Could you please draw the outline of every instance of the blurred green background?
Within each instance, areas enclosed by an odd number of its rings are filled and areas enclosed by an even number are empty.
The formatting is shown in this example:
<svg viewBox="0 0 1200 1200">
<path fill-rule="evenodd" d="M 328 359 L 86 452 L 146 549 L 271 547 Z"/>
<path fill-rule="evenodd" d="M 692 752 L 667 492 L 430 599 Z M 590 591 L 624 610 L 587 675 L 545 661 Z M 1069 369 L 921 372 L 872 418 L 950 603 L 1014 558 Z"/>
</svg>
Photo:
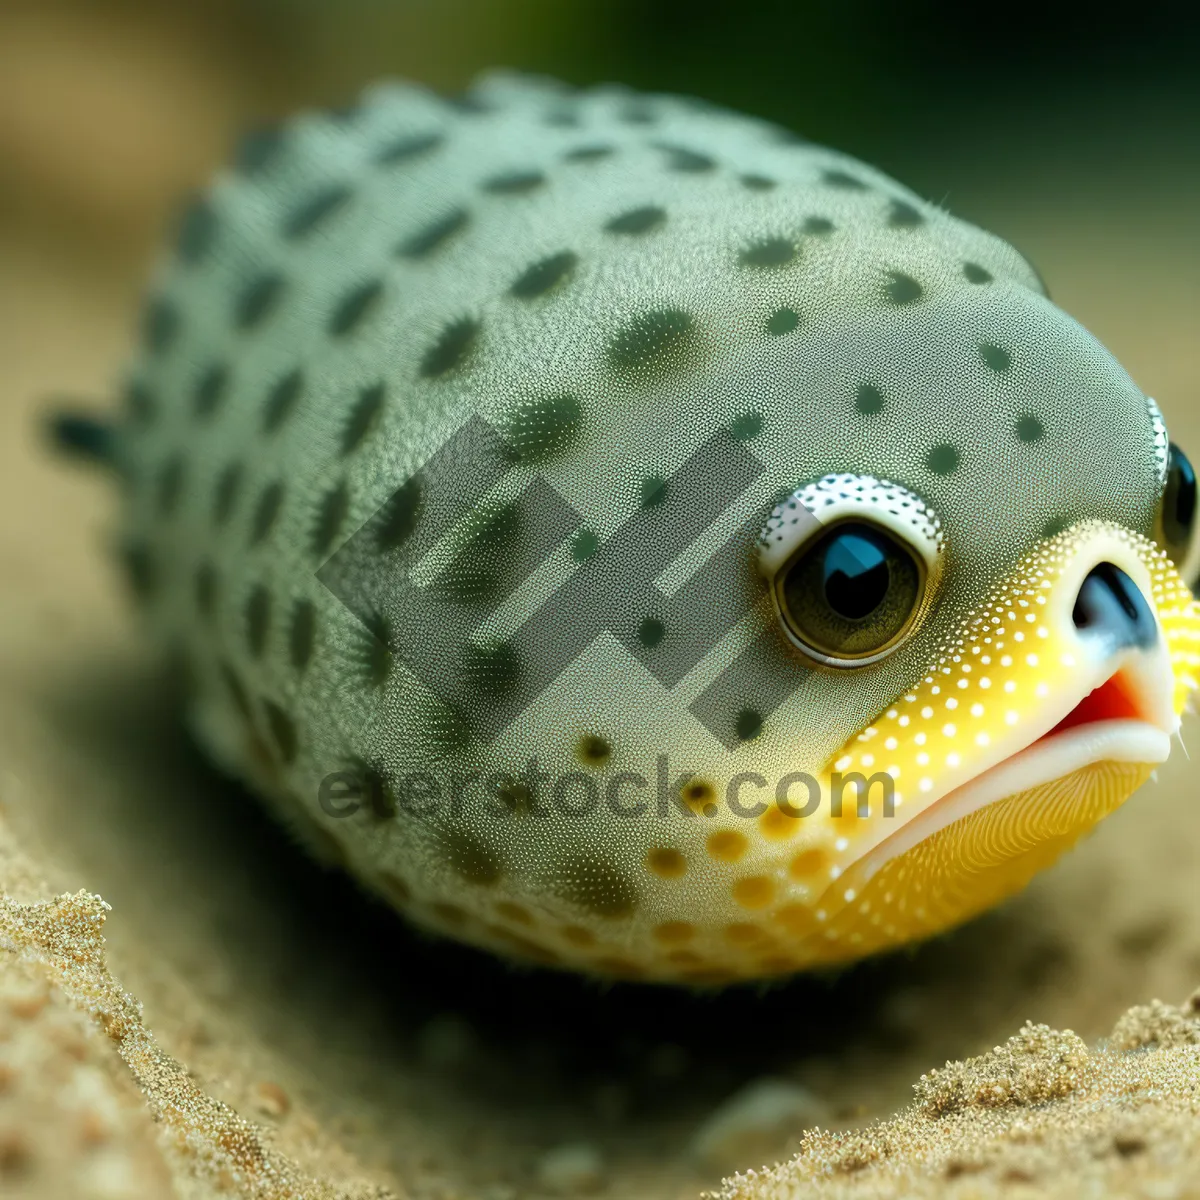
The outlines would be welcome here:
<svg viewBox="0 0 1200 1200">
<path fill-rule="evenodd" d="M 346 103 L 364 82 L 382 75 L 403 75 L 449 90 L 461 89 L 479 69 L 498 64 L 555 75 L 577 84 L 614 80 L 653 90 L 693 93 L 783 122 L 811 137 L 870 159 L 936 200 L 944 199 L 946 158 L 956 159 L 955 183 L 966 165 L 1002 176 L 1015 160 L 1081 158 L 1122 187 L 1154 186 L 1154 163 L 1195 173 L 1200 151 L 1200 16 L 1193 4 L 1130 4 L 1107 16 L 1099 5 L 1063 6 L 1022 0 L 977 6 L 948 0 L 844 0 L 830 5 L 780 0 L 335 0 L 0 0 L 0 223 L 49 228 L 75 241 L 125 251 L 156 233 L 177 193 L 203 179 L 241 126 L 271 119 L 301 105 Z"/>
<path fill-rule="evenodd" d="M 615 81 L 646 90 L 685 92 L 781 122 L 813 139 L 856 154 L 953 212 L 1012 241 L 1040 268 L 1054 298 L 1106 342 L 1177 426 L 1200 401 L 1200 372 L 1179 338 L 1195 341 L 1200 285 L 1200 13 L 1194 3 L 1140 3 L 1110 15 L 1100 7 L 1020 0 L 979 6 L 952 0 L 846 0 L 824 4 L 790 0 L 0 0 L 0 309 L 12 305 L 17 318 L 31 291 L 61 288 L 102 306 L 111 319 L 104 330 L 88 315 L 69 344 L 52 348 L 58 371 L 46 384 L 94 388 L 99 353 L 111 381 L 127 340 L 144 279 L 182 198 L 225 160 L 239 133 L 305 106 L 349 104 L 364 84 L 383 76 L 404 76 L 453 93 L 484 68 L 502 66 L 557 76 L 575 84 Z M 6 343 L 20 322 L 0 322 L 0 356 L 27 358 Z"/>
</svg>

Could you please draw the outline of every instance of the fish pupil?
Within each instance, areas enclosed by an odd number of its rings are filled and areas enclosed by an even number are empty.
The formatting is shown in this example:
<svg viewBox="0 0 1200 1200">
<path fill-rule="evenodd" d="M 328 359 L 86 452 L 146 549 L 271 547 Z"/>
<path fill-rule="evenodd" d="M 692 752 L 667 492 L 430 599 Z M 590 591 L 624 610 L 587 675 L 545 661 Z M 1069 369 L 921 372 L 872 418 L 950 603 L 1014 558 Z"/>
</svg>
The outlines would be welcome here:
<svg viewBox="0 0 1200 1200">
<path fill-rule="evenodd" d="M 877 538 L 864 530 L 843 533 L 833 539 L 826 551 L 823 567 L 823 584 L 826 601 L 835 613 L 847 620 L 862 620 L 877 610 L 886 597 L 891 583 L 886 551 Z"/>
<path fill-rule="evenodd" d="M 826 531 L 814 545 L 802 546 L 777 582 L 776 598 L 782 619 L 801 646 L 841 661 L 874 655 L 903 633 L 922 599 L 922 577 L 915 557 L 884 529 L 863 520 L 840 523 Z"/>
</svg>

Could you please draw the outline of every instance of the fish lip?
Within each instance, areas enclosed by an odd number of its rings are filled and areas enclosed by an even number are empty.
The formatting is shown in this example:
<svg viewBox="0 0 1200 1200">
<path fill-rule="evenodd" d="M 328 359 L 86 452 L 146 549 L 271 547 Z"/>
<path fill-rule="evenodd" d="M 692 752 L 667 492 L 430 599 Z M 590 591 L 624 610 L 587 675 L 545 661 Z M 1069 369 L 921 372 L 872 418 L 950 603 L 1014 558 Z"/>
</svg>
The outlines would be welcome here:
<svg viewBox="0 0 1200 1200">
<path fill-rule="evenodd" d="M 1017 750 L 941 796 L 869 849 L 839 880 L 836 887 L 843 889 L 851 875 L 860 889 L 883 865 L 965 816 L 1024 791 L 1057 780 L 1102 761 L 1134 762 L 1160 764 L 1169 758 L 1172 737 L 1178 732 L 1180 721 L 1169 701 L 1174 677 L 1162 638 L 1152 652 L 1127 651 L 1093 685 L 1084 688 L 1067 715 L 1048 722 L 1047 727 Z M 1093 694 L 1119 678 L 1138 706 L 1138 717 L 1088 721 L 1057 731 Z M 835 893 L 832 882 L 822 897 Z"/>
</svg>

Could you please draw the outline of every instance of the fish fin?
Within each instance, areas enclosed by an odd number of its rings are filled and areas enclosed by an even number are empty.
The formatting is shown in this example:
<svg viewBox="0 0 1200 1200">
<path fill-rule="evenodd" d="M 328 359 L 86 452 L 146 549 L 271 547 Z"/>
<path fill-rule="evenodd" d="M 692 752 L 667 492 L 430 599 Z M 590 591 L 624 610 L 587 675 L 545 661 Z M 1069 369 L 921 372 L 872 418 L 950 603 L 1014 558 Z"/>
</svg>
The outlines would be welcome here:
<svg viewBox="0 0 1200 1200">
<path fill-rule="evenodd" d="M 86 461 L 112 466 L 116 465 L 117 422 L 110 416 L 78 407 L 68 400 L 61 408 L 56 405 L 48 410 L 44 418 L 45 431 L 51 444 L 61 453 Z"/>
</svg>

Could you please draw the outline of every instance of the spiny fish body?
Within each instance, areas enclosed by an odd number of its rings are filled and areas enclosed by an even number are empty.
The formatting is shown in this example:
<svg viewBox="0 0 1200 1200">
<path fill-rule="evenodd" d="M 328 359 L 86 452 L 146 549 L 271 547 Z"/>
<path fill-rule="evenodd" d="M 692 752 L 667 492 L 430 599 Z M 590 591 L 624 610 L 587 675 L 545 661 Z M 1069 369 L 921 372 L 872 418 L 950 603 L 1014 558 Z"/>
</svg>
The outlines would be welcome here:
<svg viewBox="0 0 1200 1200">
<path fill-rule="evenodd" d="M 191 725 L 213 756 L 271 800 L 283 819 L 421 926 L 513 957 L 602 975 L 714 986 L 842 961 L 934 934 L 1010 894 L 1131 793 L 1166 755 L 1194 673 L 1200 622 L 1175 566 L 1190 538 L 1187 460 L 1169 444 L 1160 413 L 1101 344 L 1048 300 L 1037 273 L 1009 244 L 953 218 L 865 165 L 764 123 L 682 99 L 492 76 L 455 104 L 415 86 L 379 85 L 348 113 L 310 113 L 248 143 L 191 208 L 154 282 L 117 453 L 127 484 L 122 550 L 154 634 L 188 665 Z"/>
</svg>

